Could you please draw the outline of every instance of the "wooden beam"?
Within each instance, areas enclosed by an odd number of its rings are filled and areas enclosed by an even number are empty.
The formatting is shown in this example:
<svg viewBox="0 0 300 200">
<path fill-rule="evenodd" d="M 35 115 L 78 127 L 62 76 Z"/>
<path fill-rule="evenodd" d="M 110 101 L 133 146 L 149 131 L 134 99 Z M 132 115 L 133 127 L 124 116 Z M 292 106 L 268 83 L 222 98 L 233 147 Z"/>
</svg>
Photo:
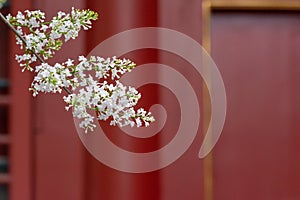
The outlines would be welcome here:
<svg viewBox="0 0 300 200">
<path fill-rule="evenodd" d="M 300 11 L 300 2 L 292 1 L 247 1 L 227 0 L 214 0 L 212 1 L 211 2 L 211 9 L 214 10 L 218 10 L 222 11 L 222 10 L 226 11 L 226 10 L 247 11 Z"/>
</svg>

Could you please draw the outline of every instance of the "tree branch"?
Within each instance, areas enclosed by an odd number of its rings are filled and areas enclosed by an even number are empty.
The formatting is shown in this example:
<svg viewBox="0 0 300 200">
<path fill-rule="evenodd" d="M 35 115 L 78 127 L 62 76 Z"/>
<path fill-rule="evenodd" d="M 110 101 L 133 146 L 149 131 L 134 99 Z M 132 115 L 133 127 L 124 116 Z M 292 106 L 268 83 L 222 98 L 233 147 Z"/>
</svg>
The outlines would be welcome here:
<svg viewBox="0 0 300 200">
<path fill-rule="evenodd" d="M 17 31 L 9 22 L 3 15 L 0 11 L 0 18 L 7 26 L 11 31 L 13 31 L 16 36 L 21 39 L 21 40 L 25 46 L 26 48 L 26 41 Z M 38 54 L 32 50 L 30 50 L 37 58 L 41 63 L 46 63 L 42 57 Z M 72 94 L 71 92 L 68 88 L 64 87 L 63 88 L 67 94 Z"/>
</svg>

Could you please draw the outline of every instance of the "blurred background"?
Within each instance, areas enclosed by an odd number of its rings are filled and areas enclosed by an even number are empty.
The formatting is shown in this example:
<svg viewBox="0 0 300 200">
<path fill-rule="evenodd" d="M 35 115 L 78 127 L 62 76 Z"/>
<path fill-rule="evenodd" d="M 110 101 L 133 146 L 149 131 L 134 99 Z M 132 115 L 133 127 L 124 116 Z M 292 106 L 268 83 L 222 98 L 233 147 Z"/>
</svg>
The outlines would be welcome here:
<svg viewBox="0 0 300 200">
<path fill-rule="evenodd" d="M 94 28 L 81 34 L 77 40 L 68 42 L 51 62 L 60 61 L 87 54 L 98 44 L 107 38 L 122 31 L 140 27 L 163 27 L 182 32 L 202 44 L 215 61 L 222 75 L 227 93 L 227 116 L 224 129 L 219 141 L 212 152 L 205 159 L 199 160 L 197 156 L 205 131 L 210 114 L 209 98 L 207 94 L 207 88 L 200 77 L 195 77 L 186 62 L 177 58 L 172 58 L 167 64 L 172 65 L 192 83 L 200 84 L 195 89 L 200 92 L 197 96 L 201 103 L 201 129 L 192 145 L 182 157 L 171 165 L 158 171 L 141 174 L 131 174 L 117 171 L 106 166 L 96 160 L 86 151 L 77 135 L 71 114 L 65 111 L 61 95 L 41 95 L 34 99 L 28 90 L 33 77 L 28 73 L 22 73 L 14 58 L 16 53 L 20 53 L 13 35 L 2 22 L 0 25 L 0 200 L 101 200 L 180 200 L 184 199 L 195 200 L 300 200 L 300 90 L 300 0 L 130 0 L 100 0 L 94 1 L 72 0 L 67 1 L 49 0 L 9 0 L 1 10 L 2 14 L 15 13 L 19 10 L 38 9 L 44 11 L 49 18 L 53 16 L 59 11 L 69 11 L 71 7 L 91 9 L 100 13 L 99 20 L 94 23 Z M 127 55 L 139 64 L 160 61 L 161 56 L 166 60 L 173 55 L 148 49 L 142 52 L 133 52 Z M 168 104 L 170 110 L 176 109 L 178 103 L 165 100 L 160 95 L 164 89 L 152 85 L 141 90 L 151 94 L 148 103 L 161 102 Z M 163 135 L 144 145 L 142 151 L 148 151 L 166 141 Z M 112 139 L 117 144 L 121 144 L 131 148 L 126 138 L 113 134 Z M 176 115 L 167 124 L 169 128 L 160 134 L 169 132 L 178 126 Z M 114 129 L 111 133 L 118 133 Z"/>
</svg>

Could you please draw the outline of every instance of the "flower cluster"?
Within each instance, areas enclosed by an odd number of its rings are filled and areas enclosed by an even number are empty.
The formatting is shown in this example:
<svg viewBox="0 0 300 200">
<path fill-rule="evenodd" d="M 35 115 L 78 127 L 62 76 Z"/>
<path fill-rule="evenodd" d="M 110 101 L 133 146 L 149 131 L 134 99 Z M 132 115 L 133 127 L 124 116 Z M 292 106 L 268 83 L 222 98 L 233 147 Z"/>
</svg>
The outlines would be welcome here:
<svg viewBox="0 0 300 200">
<path fill-rule="evenodd" d="M 57 16 L 53 18 L 51 22 L 45 22 L 45 14 L 40 11 L 25 11 L 25 15 L 20 12 L 14 17 L 9 15 L 7 18 L 11 24 L 15 26 L 19 34 L 25 39 L 26 43 L 17 37 L 17 43 L 23 48 L 25 48 L 25 54 L 16 56 L 17 60 L 24 69 L 27 69 L 36 73 L 30 89 L 35 97 L 40 93 L 61 93 L 63 89 L 70 91 L 63 99 L 67 103 L 66 110 L 73 109 L 73 116 L 81 120 L 79 126 L 87 131 L 92 130 L 95 126 L 95 120 L 110 120 L 111 125 L 125 126 L 127 125 L 139 127 L 143 125 L 148 126 L 154 119 L 150 112 L 146 112 L 143 108 L 134 109 L 142 95 L 133 87 L 123 85 L 119 80 L 124 73 L 129 72 L 137 65 L 128 59 L 119 59 L 115 57 L 109 58 L 104 58 L 97 56 L 92 56 L 89 58 L 80 55 L 77 62 L 69 59 L 65 62 L 52 65 L 44 62 L 37 66 L 33 67 L 30 65 L 37 60 L 37 56 L 41 56 L 46 60 L 54 55 L 55 51 L 59 50 L 62 44 L 61 38 L 64 37 L 65 41 L 76 38 L 81 27 L 85 30 L 91 28 L 91 20 L 97 19 L 97 13 L 89 10 L 78 10 L 72 9 L 70 15 L 60 11 Z M 23 31 L 25 26 L 29 32 L 28 34 Z"/>
<path fill-rule="evenodd" d="M 95 120 L 106 120 L 111 119 L 110 124 L 113 125 L 123 126 L 130 125 L 131 127 L 135 125 L 138 127 L 143 125 L 148 126 L 154 119 L 150 112 L 147 113 L 142 107 L 136 111 L 134 109 L 142 95 L 134 88 L 125 86 L 118 80 L 122 74 L 129 72 L 136 64 L 126 59 L 109 58 L 105 59 L 101 57 L 97 57 L 93 56 L 89 59 L 83 56 L 78 56 L 79 63 L 75 65 L 73 60 L 70 59 L 62 64 L 57 63 L 53 66 L 43 63 L 35 68 L 36 75 L 32 83 L 32 87 L 33 95 L 36 96 L 39 92 L 50 93 L 54 93 L 61 92 L 63 87 L 70 88 L 74 93 L 68 95 L 64 97 L 64 101 L 67 103 L 66 110 L 73 108 L 73 116 L 81 120 L 79 126 L 87 131 L 92 130 L 95 126 Z M 92 111 L 97 113 L 97 119 L 90 113 Z M 114 84 L 107 82 L 115 80 Z M 104 80 L 101 82 L 98 80 Z"/>
<path fill-rule="evenodd" d="M 26 10 L 25 13 L 18 11 L 17 15 L 15 16 L 8 15 L 6 18 L 13 26 L 15 26 L 19 35 L 23 37 L 26 43 L 25 43 L 18 37 L 16 37 L 17 43 L 22 49 L 25 44 L 25 53 L 22 55 L 16 55 L 16 59 L 20 64 L 23 70 L 27 69 L 31 71 L 34 69 L 30 65 L 37 60 L 37 56 L 32 53 L 34 52 L 39 55 L 45 60 L 49 58 L 53 57 L 56 51 L 60 49 L 63 43 L 63 36 L 65 42 L 71 39 L 75 39 L 78 35 L 78 34 L 82 27 L 85 30 L 91 28 L 91 21 L 97 19 L 98 15 L 96 12 L 89 10 L 80 10 L 72 8 L 71 13 L 65 13 L 60 11 L 50 22 L 45 21 L 45 13 L 38 10 L 34 11 L 30 11 Z"/>
</svg>

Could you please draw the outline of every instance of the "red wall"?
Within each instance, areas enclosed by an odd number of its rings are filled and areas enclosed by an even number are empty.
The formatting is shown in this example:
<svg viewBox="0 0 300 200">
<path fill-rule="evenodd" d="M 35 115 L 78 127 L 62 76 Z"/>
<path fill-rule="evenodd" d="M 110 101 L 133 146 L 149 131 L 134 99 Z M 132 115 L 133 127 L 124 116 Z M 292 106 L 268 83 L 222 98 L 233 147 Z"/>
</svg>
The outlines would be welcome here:
<svg viewBox="0 0 300 200">
<path fill-rule="evenodd" d="M 226 200 L 239 199 L 299 199 L 300 162 L 298 158 L 299 146 L 299 103 L 300 97 L 298 90 L 299 80 L 298 76 L 299 50 L 299 14 L 232 12 L 213 13 L 212 26 L 212 54 L 223 76 L 228 98 L 228 111 L 226 123 L 221 137 L 213 152 L 213 174 L 204 174 L 204 161 L 198 159 L 198 153 L 203 137 L 200 130 L 189 150 L 174 163 L 162 170 L 140 174 L 134 174 L 117 171 L 101 163 L 89 154 L 78 138 L 71 114 L 65 111 L 61 95 L 41 95 L 33 100 L 27 89 L 31 80 L 30 75 L 21 73 L 19 68 L 13 60 L 17 49 L 11 36 L 10 43 L 11 50 L 10 61 L 12 86 L 11 93 L 12 101 L 10 123 L 12 137 L 11 162 L 11 200 L 40 200 L 54 199 L 91 200 L 161 200 L 204 199 L 206 184 L 212 181 L 214 185 L 208 185 L 208 191 L 213 192 L 214 199 Z M 12 0 L 12 12 L 29 8 L 37 8 L 46 12 L 48 16 L 52 16 L 59 10 L 69 11 L 72 6 L 79 8 L 87 7 L 100 13 L 100 19 L 94 23 L 94 28 L 86 33 L 81 33 L 79 39 L 67 43 L 51 62 L 62 61 L 69 57 L 75 58 L 79 55 L 88 53 L 102 41 L 122 31 L 140 27 L 162 27 L 180 31 L 201 43 L 202 33 L 201 27 L 202 19 L 201 0 L 145 0 L 57 1 L 45 1 L 41 0 L 29 1 L 20 1 Z M 131 52 L 125 55 L 140 64 L 151 62 L 161 62 L 172 66 L 196 85 L 198 99 L 202 99 L 202 80 L 193 73 L 186 62 L 168 53 L 147 48 L 147 50 Z M 163 103 L 172 111 L 178 109 L 176 102 L 164 99 L 171 96 L 164 88 L 152 85 L 141 89 L 147 97 L 143 104 Z M 164 136 L 155 138 L 151 144 L 137 145 L 130 138 L 126 137 L 117 129 L 109 128 L 111 134 L 110 139 L 128 148 L 145 150 L 159 146 L 165 140 Z M 178 126 L 178 116 L 171 116 L 166 134 Z"/>
<path fill-rule="evenodd" d="M 71 199 L 75 200 L 88 199 L 109 199 L 113 200 L 126 199 L 180 199 L 203 198 L 203 175 L 202 162 L 196 158 L 203 137 L 199 135 L 196 141 L 186 154 L 174 164 L 162 170 L 143 174 L 132 174 L 116 171 L 103 165 L 86 152 L 79 140 L 70 113 L 65 112 L 61 95 L 41 95 L 33 100 L 33 108 L 26 112 L 32 122 L 32 126 L 29 140 L 26 144 L 29 152 L 25 154 L 29 158 L 27 166 L 30 173 L 23 173 L 28 176 L 28 199 Z M 59 10 L 68 11 L 73 6 L 78 8 L 86 6 L 100 13 L 100 19 L 86 35 L 82 34 L 76 41 L 72 41 L 65 45 L 62 50 L 51 62 L 62 61 L 69 57 L 74 58 L 89 51 L 100 42 L 116 33 L 136 27 L 157 26 L 171 28 L 182 32 L 199 41 L 201 40 L 201 1 L 192 1 L 188 3 L 181 1 L 155 1 L 151 0 L 143 1 L 88 1 L 85 6 L 83 1 L 38 1 L 22 3 L 26 8 L 37 8 L 45 11 L 50 18 Z M 158 52 L 150 52 L 142 54 L 133 55 L 140 64 L 158 59 Z M 13 10 L 23 9 L 20 2 L 12 1 Z M 13 190 L 14 199 L 20 199 L 16 196 L 22 194 Z M 31 101 L 30 95 L 25 92 L 21 94 Z M 154 95 L 158 96 L 159 90 L 153 89 Z M 32 78 L 26 77 L 28 83 Z M 23 85 L 25 90 L 29 84 Z M 160 143 L 158 139 L 154 144 Z M 19 169 L 19 164 L 14 166 Z M 19 153 L 17 159 L 23 153 Z"/>
<path fill-rule="evenodd" d="M 285 12 L 214 12 L 212 23 L 212 54 L 220 69 L 227 89 L 228 107 L 227 120 L 220 140 L 214 151 L 214 189 L 215 199 L 224 200 L 238 199 L 249 200 L 255 199 L 259 200 L 270 199 L 299 199 L 300 175 L 300 162 L 299 155 L 300 147 L 299 126 L 300 108 L 299 103 L 300 95 L 299 90 L 300 80 L 298 76 L 300 72 L 299 67 L 300 59 L 298 54 L 300 46 L 299 26 L 300 24 L 299 13 Z"/>
</svg>

